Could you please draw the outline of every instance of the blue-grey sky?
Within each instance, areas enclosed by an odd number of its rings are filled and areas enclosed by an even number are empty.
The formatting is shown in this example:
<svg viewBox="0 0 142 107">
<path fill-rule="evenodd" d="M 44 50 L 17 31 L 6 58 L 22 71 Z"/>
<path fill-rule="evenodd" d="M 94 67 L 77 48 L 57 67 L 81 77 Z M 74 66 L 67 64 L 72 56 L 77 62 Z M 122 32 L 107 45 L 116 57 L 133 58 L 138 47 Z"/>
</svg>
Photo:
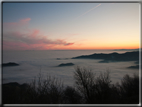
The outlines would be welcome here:
<svg viewBox="0 0 142 107">
<path fill-rule="evenodd" d="M 3 49 L 12 50 L 10 49 L 17 50 L 21 50 L 34 49 L 38 50 L 57 49 L 114 49 L 139 48 L 139 37 L 140 31 L 139 27 L 140 19 L 139 13 L 140 3 L 3 3 L 3 45 Z"/>
</svg>

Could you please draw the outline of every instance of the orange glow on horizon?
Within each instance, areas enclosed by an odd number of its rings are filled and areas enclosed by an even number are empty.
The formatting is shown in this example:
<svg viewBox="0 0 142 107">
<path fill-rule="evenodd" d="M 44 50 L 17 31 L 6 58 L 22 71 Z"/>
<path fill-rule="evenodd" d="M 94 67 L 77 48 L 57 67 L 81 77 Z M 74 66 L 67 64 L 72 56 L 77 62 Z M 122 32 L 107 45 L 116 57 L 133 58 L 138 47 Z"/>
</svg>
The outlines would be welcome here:
<svg viewBox="0 0 142 107">
<path fill-rule="evenodd" d="M 63 47 L 53 48 L 50 50 L 57 50 L 55 49 L 60 50 L 107 50 L 120 49 L 137 49 L 140 47 L 138 46 L 100 46 L 96 47 L 98 46 L 94 47 L 85 47 L 81 46 L 83 47 L 77 46 L 79 47 L 75 46 L 77 47 L 73 46 L 69 46 L 71 47 Z"/>
</svg>

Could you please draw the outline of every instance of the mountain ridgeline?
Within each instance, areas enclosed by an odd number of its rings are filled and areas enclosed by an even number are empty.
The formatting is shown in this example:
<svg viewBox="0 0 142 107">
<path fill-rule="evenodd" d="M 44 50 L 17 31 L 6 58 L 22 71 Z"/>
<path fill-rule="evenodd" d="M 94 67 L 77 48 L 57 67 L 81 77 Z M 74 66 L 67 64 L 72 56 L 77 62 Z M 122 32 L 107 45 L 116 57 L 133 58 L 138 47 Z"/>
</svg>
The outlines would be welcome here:
<svg viewBox="0 0 142 107">
<path fill-rule="evenodd" d="M 76 57 L 71 58 L 74 59 L 103 59 L 103 60 L 99 62 L 108 62 L 123 61 L 139 61 L 139 51 L 134 51 L 132 52 L 128 52 L 120 54 L 115 52 L 114 53 L 106 54 L 102 53 L 96 54 L 97 53 L 90 55 L 84 55 Z"/>
</svg>

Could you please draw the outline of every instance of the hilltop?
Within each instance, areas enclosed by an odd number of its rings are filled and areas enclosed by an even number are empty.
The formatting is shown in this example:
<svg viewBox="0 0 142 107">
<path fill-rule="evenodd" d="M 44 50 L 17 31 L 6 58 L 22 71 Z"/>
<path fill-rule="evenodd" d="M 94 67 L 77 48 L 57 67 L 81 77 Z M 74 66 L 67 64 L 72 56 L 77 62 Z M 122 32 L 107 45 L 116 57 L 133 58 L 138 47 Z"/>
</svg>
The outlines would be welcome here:
<svg viewBox="0 0 142 107">
<path fill-rule="evenodd" d="M 139 61 L 139 51 L 132 51 L 134 52 L 129 52 L 118 54 L 120 53 L 115 53 L 117 52 L 107 54 L 101 53 L 95 54 L 97 53 L 90 55 L 84 55 L 71 58 L 73 59 L 103 59 L 103 60 L 99 62 L 110 62 L 115 61 L 113 62 L 118 61 Z"/>
</svg>

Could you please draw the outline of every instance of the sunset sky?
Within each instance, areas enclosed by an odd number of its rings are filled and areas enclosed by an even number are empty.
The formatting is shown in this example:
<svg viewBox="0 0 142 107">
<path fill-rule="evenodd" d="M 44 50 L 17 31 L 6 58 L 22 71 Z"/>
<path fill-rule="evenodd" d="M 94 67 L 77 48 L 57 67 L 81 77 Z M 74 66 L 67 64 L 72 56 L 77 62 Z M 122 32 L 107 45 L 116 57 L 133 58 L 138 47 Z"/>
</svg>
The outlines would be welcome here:
<svg viewBox="0 0 142 107">
<path fill-rule="evenodd" d="M 3 50 L 55 50 L 74 49 L 84 49 L 82 50 L 89 49 L 132 49 L 139 48 L 140 34 L 140 3 L 3 3 Z"/>
</svg>

